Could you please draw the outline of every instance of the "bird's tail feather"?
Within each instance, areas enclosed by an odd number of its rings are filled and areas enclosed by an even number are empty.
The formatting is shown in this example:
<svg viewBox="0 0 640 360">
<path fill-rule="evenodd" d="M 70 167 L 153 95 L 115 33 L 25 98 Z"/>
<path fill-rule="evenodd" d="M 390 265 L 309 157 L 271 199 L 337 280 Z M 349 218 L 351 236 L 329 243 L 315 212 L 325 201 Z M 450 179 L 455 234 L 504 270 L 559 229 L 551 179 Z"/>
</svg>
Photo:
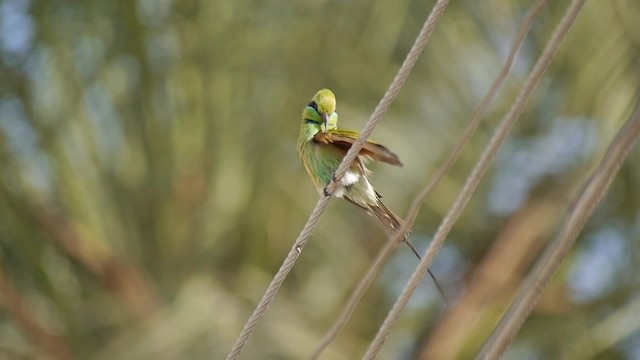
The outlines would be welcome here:
<svg viewBox="0 0 640 360">
<path fill-rule="evenodd" d="M 384 205 L 379 199 L 377 205 L 373 206 L 369 206 L 368 213 L 372 215 L 381 226 L 388 237 L 393 237 L 400 229 L 402 224 L 402 220 Z M 407 232 L 401 240 L 405 242 L 420 261 L 422 259 L 417 250 L 408 237 L 408 233 Z M 448 301 L 440 285 L 431 270 L 427 269 L 430 276 L 434 282 L 438 290 L 446 301 Z"/>
<path fill-rule="evenodd" d="M 377 206 L 369 206 L 369 212 L 376 220 L 381 226 L 388 237 L 393 237 L 400 230 L 402 223 L 398 216 L 391 211 L 379 200 Z M 418 252 L 415 247 L 408 238 L 408 234 L 404 234 L 406 235 L 400 240 L 405 242 L 416 256 L 419 260 L 421 258 Z"/>
</svg>

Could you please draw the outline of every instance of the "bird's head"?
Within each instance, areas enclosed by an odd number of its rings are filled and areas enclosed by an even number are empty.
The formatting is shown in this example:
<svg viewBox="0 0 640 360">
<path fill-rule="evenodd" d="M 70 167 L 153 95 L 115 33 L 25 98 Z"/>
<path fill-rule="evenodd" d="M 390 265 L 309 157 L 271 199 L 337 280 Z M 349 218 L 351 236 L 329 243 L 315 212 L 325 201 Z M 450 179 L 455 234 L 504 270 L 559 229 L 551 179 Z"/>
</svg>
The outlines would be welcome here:
<svg viewBox="0 0 640 360">
<path fill-rule="evenodd" d="M 303 111 L 303 117 L 305 122 L 313 122 L 320 126 L 322 131 L 326 131 L 337 127 L 337 114 L 335 113 L 336 103 L 336 98 L 333 92 L 328 89 L 322 89 L 317 92 L 311 101 Z"/>
<path fill-rule="evenodd" d="M 335 112 L 336 104 L 336 99 L 334 94 L 331 90 L 327 89 L 322 89 L 317 92 L 313 98 L 311 104 L 315 103 L 318 111 L 320 115 L 327 114 L 329 115 Z"/>
</svg>

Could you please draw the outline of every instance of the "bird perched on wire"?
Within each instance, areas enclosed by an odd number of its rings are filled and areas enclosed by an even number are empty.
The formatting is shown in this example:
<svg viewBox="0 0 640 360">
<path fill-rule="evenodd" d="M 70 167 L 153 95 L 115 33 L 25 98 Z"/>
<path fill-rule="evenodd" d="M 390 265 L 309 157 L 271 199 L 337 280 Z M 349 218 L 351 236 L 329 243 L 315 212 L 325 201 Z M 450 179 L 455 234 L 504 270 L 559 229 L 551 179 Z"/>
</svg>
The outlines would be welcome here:
<svg viewBox="0 0 640 360">
<path fill-rule="evenodd" d="M 328 89 L 322 89 L 316 93 L 311 102 L 303 109 L 301 129 L 298 140 L 298 153 L 301 160 L 319 192 L 322 193 L 347 152 L 358 137 L 358 132 L 337 127 L 338 116 L 336 112 L 336 98 L 333 92 Z M 369 140 L 367 140 L 356 159 L 338 183 L 334 193 L 336 197 L 343 198 L 360 208 L 375 218 L 387 236 L 393 236 L 400 228 L 401 223 L 399 218 L 385 206 L 381 200 L 381 196 L 373 187 L 369 179 L 371 172 L 365 167 L 365 160 L 369 158 L 398 166 L 403 166 L 398 157 L 386 147 Z M 405 236 L 404 240 L 419 259 L 419 253 Z"/>
<path fill-rule="evenodd" d="M 318 191 L 322 194 L 348 151 L 359 135 L 357 131 L 342 129 L 337 126 L 338 116 L 336 112 L 336 98 L 333 92 L 328 89 L 322 89 L 317 92 L 309 104 L 303 109 L 301 126 L 298 142 L 298 154 L 304 166 Z M 398 156 L 385 147 L 368 139 L 354 162 L 338 182 L 334 193 L 336 197 L 343 198 L 363 210 L 376 219 L 388 237 L 394 236 L 401 226 L 401 220 L 382 203 L 381 196 L 373 187 L 369 179 L 370 172 L 365 165 L 365 160 L 368 158 L 398 166 L 402 166 Z M 406 235 L 402 240 L 408 245 L 416 256 L 420 259 L 420 255 Z M 433 274 L 429 271 L 430 275 L 443 296 L 444 294 Z"/>
</svg>

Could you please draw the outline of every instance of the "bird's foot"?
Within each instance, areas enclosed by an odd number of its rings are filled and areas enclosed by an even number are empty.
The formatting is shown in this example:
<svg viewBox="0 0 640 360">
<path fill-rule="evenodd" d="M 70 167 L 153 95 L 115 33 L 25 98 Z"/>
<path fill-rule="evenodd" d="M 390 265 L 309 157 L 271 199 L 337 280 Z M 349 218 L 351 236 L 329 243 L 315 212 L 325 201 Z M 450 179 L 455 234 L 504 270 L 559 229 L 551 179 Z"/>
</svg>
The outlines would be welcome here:
<svg viewBox="0 0 640 360">
<path fill-rule="evenodd" d="M 331 180 L 326 186 L 323 190 L 323 194 L 327 197 L 329 197 L 333 194 L 329 191 L 329 187 L 330 187 L 332 183 L 338 183 L 338 180 L 336 176 L 335 171 L 332 175 Z"/>
</svg>

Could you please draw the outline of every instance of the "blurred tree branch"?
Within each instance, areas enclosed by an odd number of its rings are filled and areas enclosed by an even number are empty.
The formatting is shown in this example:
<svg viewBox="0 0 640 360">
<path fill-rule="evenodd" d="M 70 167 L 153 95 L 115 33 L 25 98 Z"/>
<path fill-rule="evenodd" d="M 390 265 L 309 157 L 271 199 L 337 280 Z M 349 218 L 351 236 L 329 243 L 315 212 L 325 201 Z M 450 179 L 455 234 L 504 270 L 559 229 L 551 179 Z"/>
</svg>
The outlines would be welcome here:
<svg viewBox="0 0 640 360">
<path fill-rule="evenodd" d="M 33 216 L 44 232 L 66 253 L 80 264 L 85 269 L 97 277 L 104 286 L 117 294 L 135 315 L 141 317 L 146 317 L 154 313 L 159 307 L 149 278 L 142 270 L 125 260 L 120 256 L 116 256 L 105 246 L 94 240 L 90 240 L 82 236 L 78 230 L 78 226 L 63 216 L 60 212 L 44 207 L 34 209 Z"/>
<path fill-rule="evenodd" d="M 552 193 L 529 201 L 505 223 L 487 253 L 469 277 L 468 286 L 457 301 L 455 306 L 449 310 L 430 333 L 418 352 L 418 359 L 451 359 L 470 358 L 477 351 L 504 309 L 530 266 L 544 246 L 546 240 L 557 224 L 559 216 L 567 205 L 560 196 L 568 189 L 564 186 L 556 189 Z"/>
<path fill-rule="evenodd" d="M 13 320 L 15 321 L 40 349 L 42 357 L 58 360 L 69 360 L 73 358 L 64 338 L 54 334 L 50 331 L 34 316 L 35 314 L 25 302 L 23 298 L 13 285 L 10 279 L 2 272 L 0 272 L 0 306 L 4 307 Z"/>
</svg>

